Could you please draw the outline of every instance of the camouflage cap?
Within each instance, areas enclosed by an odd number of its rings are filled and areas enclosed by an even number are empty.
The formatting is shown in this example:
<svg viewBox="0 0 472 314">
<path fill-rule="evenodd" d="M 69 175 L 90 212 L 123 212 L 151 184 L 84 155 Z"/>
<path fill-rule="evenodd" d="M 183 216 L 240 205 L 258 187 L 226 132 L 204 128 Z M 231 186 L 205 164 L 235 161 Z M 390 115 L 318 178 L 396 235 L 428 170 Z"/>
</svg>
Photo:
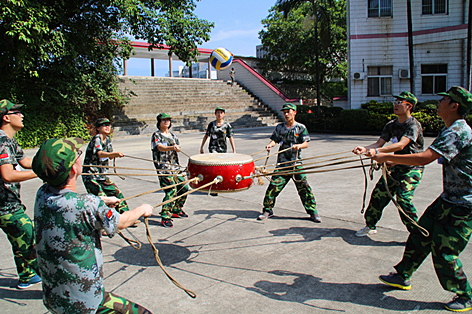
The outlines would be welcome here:
<svg viewBox="0 0 472 314">
<path fill-rule="evenodd" d="M 286 110 L 292 109 L 292 110 L 296 111 L 297 109 L 296 105 L 289 103 L 285 103 L 282 108 L 281 111 Z"/>
<path fill-rule="evenodd" d="M 69 175 L 70 171 L 76 160 L 77 156 L 77 152 L 84 143 L 84 141 L 80 138 L 63 138 L 61 139 L 48 139 L 43 143 L 34 157 L 32 163 L 32 170 L 43 180 L 47 182 L 52 186 L 59 186 L 66 180 Z"/>
<path fill-rule="evenodd" d="M 436 94 L 438 95 L 445 96 L 449 96 L 453 101 L 458 103 L 460 107 L 462 107 L 465 112 L 468 112 L 472 107 L 472 94 L 461 86 L 453 86 L 446 92 L 441 92 Z"/>
<path fill-rule="evenodd" d="M 404 91 L 399 94 L 401 95 L 395 95 L 392 97 L 405 100 L 410 103 L 414 106 L 417 104 L 417 100 L 416 96 L 412 93 L 407 91 Z"/>
<path fill-rule="evenodd" d="M 171 116 L 169 114 L 165 113 L 161 113 L 159 114 L 158 114 L 156 118 L 158 121 L 164 119 L 171 119 Z"/>
<path fill-rule="evenodd" d="M 1 116 L 5 115 L 8 111 L 13 109 L 17 109 L 23 106 L 23 104 L 15 104 L 6 99 L 4 99 L 0 101 L 0 116 Z"/>
<path fill-rule="evenodd" d="M 104 124 L 108 124 L 107 123 L 111 124 L 110 120 L 107 118 L 101 118 L 97 119 L 95 123 L 95 127 L 97 127 L 97 128 Z"/>
<path fill-rule="evenodd" d="M 215 114 L 217 110 L 221 110 L 221 111 L 225 112 L 225 109 L 223 107 L 219 106 L 215 109 Z"/>
</svg>

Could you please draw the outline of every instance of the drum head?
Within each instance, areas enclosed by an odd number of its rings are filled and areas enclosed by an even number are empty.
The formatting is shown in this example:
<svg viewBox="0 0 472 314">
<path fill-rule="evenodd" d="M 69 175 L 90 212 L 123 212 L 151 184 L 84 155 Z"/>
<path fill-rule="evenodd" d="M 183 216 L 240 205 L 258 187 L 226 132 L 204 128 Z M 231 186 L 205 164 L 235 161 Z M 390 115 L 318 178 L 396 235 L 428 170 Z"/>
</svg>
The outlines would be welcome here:
<svg viewBox="0 0 472 314">
<path fill-rule="evenodd" d="M 251 163 L 253 160 L 252 156 L 242 154 L 232 153 L 209 153 L 196 155 L 190 157 L 189 162 L 193 164 L 200 165 L 216 166 L 223 165 L 235 165 Z"/>
</svg>

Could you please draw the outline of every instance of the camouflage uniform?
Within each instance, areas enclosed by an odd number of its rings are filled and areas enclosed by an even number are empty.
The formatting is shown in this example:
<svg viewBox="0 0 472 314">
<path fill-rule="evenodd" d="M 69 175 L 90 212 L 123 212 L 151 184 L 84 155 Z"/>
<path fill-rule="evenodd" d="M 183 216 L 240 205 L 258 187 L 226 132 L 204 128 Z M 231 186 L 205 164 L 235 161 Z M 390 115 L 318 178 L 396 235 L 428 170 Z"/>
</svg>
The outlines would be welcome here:
<svg viewBox="0 0 472 314">
<path fill-rule="evenodd" d="M 103 281 L 103 259 L 100 238 L 100 230 L 104 230 L 111 238 L 117 232 L 120 215 L 117 211 L 106 206 L 104 202 L 96 196 L 89 194 L 79 194 L 67 189 L 57 190 L 45 183 L 37 192 L 35 204 L 35 226 L 40 275 L 43 279 L 43 301 L 46 307 L 53 313 L 96 313 L 99 308 L 101 313 L 105 313 L 105 308 L 124 307 L 131 309 L 128 313 L 146 313 L 145 309 L 125 299 L 117 297 L 113 298 L 104 290 Z"/>
<path fill-rule="evenodd" d="M 307 213 L 311 215 L 317 213 L 315 197 L 304 173 L 293 175 L 273 175 L 270 184 L 267 188 L 263 203 L 263 212 L 267 212 L 272 213 L 275 205 L 276 198 L 290 180 L 293 179 L 299 195 L 305 209 Z M 294 144 L 301 144 L 310 140 L 306 127 L 302 123 L 295 122 L 295 127 L 287 128 L 284 122 L 277 125 L 270 139 L 277 143 L 280 143 L 279 151 L 290 147 Z M 285 163 L 276 167 L 295 166 L 292 168 L 287 168 L 279 171 L 289 171 L 301 168 L 301 161 L 295 161 L 301 158 L 301 150 L 288 150 L 277 155 L 277 163 L 282 163 L 288 161 L 294 161 L 293 163 Z"/>
<path fill-rule="evenodd" d="M 95 173 L 98 175 L 88 175 L 82 176 L 82 179 L 87 192 L 99 196 L 114 196 L 122 200 L 124 197 L 120 190 L 113 181 L 112 181 L 105 175 L 108 171 L 108 168 L 87 167 L 83 167 L 83 173 Z M 84 161 L 83 165 L 91 165 L 108 166 L 109 158 L 98 158 L 98 151 L 109 152 L 113 152 L 112 143 L 110 137 L 107 136 L 104 142 L 101 139 L 100 135 L 96 134 L 91 140 L 86 150 Z M 119 204 L 115 209 L 120 213 L 130 210 L 125 200 Z"/>
<path fill-rule="evenodd" d="M 209 145 L 209 152 L 212 153 L 214 152 L 219 153 L 227 153 L 227 146 L 226 139 L 233 137 L 233 129 L 229 122 L 224 121 L 221 126 L 217 126 L 216 120 L 212 122 L 207 126 L 206 135 L 210 138 Z"/>
<path fill-rule="evenodd" d="M 0 226 L 7 236 L 11 244 L 18 275 L 20 282 L 28 282 L 36 273 L 38 267 L 36 257 L 33 227 L 33 223 L 25 212 L 26 207 L 21 203 L 20 196 L 20 183 L 6 183 L 0 176 Z M 0 165 L 11 164 L 13 168 L 19 167 L 18 161 L 22 160 L 25 156 L 21 148 L 18 144 L 15 138 L 11 139 L 7 137 L 4 131 L 0 129 Z"/>
<path fill-rule="evenodd" d="M 158 150 L 157 146 L 161 145 L 165 146 L 180 145 L 178 138 L 174 133 L 170 132 L 170 136 L 166 136 L 159 130 L 158 130 L 152 134 L 151 146 L 154 163 L 158 174 L 169 174 L 169 176 L 159 176 L 160 187 L 164 187 L 185 181 L 185 179 L 182 175 L 178 175 L 166 170 L 180 170 L 179 164 L 178 153 L 172 150 L 163 152 Z M 188 196 L 185 195 L 177 200 L 164 205 L 163 205 L 160 213 L 161 217 L 167 219 L 171 218 L 172 213 L 180 213 Z M 187 184 L 165 190 L 165 195 L 163 202 L 186 193 L 189 189 Z"/>
<path fill-rule="evenodd" d="M 399 275 L 404 279 L 409 279 L 416 270 L 431 252 L 436 273 L 443 288 L 468 299 L 472 298 L 472 291 L 458 256 L 465 248 L 472 233 L 472 175 L 470 171 L 472 167 L 472 131 L 464 119 L 458 119 L 448 128 L 444 128 L 429 148 L 442 156 L 443 174 L 443 192 L 426 210 L 419 220 L 419 225 L 427 229 L 430 235 L 426 239 L 417 229 L 411 232 L 407 241 L 402 261 L 395 267 Z"/>
<path fill-rule="evenodd" d="M 395 165 L 389 168 L 390 174 L 387 178 L 387 184 L 392 196 L 396 196 L 397 201 L 408 216 L 417 221 L 417 211 L 412 202 L 415 189 L 420 183 L 422 178 L 424 167 L 420 166 Z M 387 142 L 391 140 L 394 144 L 401 140 L 402 137 L 407 137 L 411 142 L 401 150 L 393 154 L 411 154 L 418 153 L 423 151 L 424 141 L 421 124 L 413 117 L 411 117 L 401 125 L 397 120 L 393 120 L 386 124 L 382 131 L 380 138 Z M 382 176 L 372 192 L 369 205 L 364 215 L 366 226 L 372 229 L 376 229 L 376 225 L 380 219 L 384 208 L 388 205 L 391 200 L 385 187 L 385 183 Z M 413 230 L 410 222 L 400 213 L 402 221 L 410 232 Z"/>
</svg>

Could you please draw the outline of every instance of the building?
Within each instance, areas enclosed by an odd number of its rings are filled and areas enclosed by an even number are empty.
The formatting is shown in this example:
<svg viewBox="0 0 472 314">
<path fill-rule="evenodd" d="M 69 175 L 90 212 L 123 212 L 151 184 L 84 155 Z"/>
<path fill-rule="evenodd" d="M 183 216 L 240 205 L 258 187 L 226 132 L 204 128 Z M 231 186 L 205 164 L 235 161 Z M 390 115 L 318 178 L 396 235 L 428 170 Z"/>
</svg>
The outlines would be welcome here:
<svg viewBox="0 0 472 314">
<path fill-rule="evenodd" d="M 410 90 L 410 81 L 407 16 L 407 1 L 379 0 L 347 0 L 348 61 L 349 67 L 348 102 L 353 110 L 360 108 L 361 104 L 371 100 L 384 101 L 392 101 L 392 95 L 398 95 L 401 91 Z M 467 28 L 469 0 L 411 0 L 414 56 L 415 93 L 419 101 L 441 98 L 435 94 L 456 85 L 466 86 L 467 82 L 466 62 L 467 58 Z"/>
</svg>

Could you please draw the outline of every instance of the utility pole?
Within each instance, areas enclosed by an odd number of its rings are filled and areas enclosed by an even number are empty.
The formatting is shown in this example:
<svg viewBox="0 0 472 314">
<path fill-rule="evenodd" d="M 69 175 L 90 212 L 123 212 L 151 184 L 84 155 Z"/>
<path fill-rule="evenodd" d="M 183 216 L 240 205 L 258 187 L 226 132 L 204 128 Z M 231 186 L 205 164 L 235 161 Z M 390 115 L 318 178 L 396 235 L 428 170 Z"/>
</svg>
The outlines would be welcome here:
<svg viewBox="0 0 472 314">
<path fill-rule="evenodd" d="M 408 34 L 408 38 L 409 58 L 410 80 L 410 92 L 414 94 L 416 94 L 415 84 L 415 80 L 414 59 L 413 34 L 412 29 L 412 21 L 411 4 L 411 0 L 407 0 L 407 14 Z"/>
</svg>

